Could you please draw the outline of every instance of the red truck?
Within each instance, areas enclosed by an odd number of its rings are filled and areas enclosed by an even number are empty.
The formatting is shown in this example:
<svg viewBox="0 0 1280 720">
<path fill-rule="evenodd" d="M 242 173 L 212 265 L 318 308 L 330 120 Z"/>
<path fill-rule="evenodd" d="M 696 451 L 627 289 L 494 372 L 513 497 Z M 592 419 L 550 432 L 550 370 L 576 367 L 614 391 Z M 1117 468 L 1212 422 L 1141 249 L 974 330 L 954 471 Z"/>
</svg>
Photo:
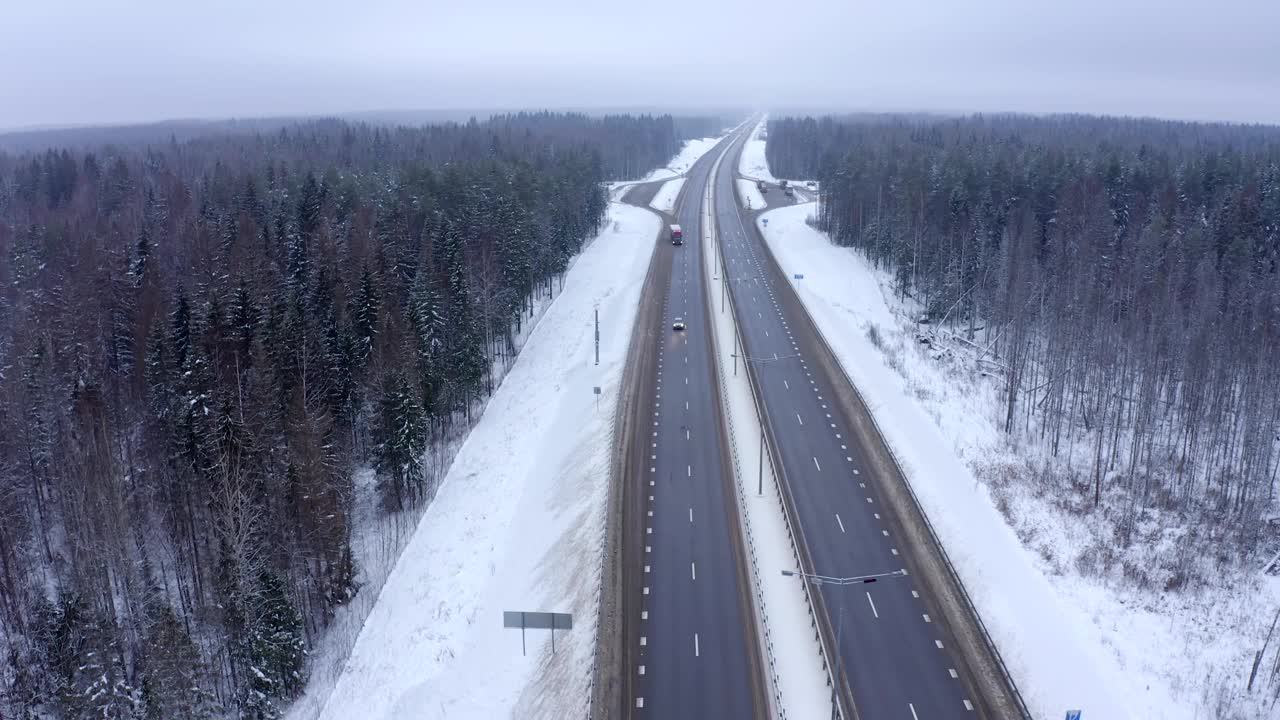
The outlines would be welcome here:
<svg viewBox="0 0 1280 720">
<path fill-rule="evenodd" d="M 677 224 L 671 224 L 669 227 L 670 238 L 673 245 L 682 245 L 683 240 L 681 227 Z"/>
</svg>

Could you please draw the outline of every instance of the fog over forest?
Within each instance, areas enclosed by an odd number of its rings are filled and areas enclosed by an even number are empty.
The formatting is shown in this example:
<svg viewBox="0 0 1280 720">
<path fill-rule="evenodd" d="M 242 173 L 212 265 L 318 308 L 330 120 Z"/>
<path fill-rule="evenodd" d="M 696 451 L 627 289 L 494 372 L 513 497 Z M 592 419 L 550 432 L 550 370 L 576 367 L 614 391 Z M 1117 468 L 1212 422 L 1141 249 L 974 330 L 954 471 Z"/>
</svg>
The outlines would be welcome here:
<svg viewBox="0 0 1280 720">
<path fill-rule="evenodd" d="M 553 0 L 533 4 L 496 0 L 481 14 L 462 5 L 376 0 L 354 6 L 335 0 L 219 3 L 217 10 L 154 0 L 105 5 L 77 0 L 8 4 L 0 28 L 0 65 L 23 70 L 0 76 L 0 129 L 44 125 L 147 122 L 164 119 L 307 115 L 408 108 L 520 108 L 790 106 L 822 109 L 1083 112 L 1251 122 L 1280 122 L 1280 55 L 1274 52 L 1280 5 L 1266 0 L 1224 0 L 1209 6 L 1188 2 L 1084 0 L 1068 4 L 1021 3 L 1014 0 L 901 4 L 816 0 L 794 9 L 755 0 L 731 3 L 655 0 L 639 11 L 634 6 Z"/>
</svg>

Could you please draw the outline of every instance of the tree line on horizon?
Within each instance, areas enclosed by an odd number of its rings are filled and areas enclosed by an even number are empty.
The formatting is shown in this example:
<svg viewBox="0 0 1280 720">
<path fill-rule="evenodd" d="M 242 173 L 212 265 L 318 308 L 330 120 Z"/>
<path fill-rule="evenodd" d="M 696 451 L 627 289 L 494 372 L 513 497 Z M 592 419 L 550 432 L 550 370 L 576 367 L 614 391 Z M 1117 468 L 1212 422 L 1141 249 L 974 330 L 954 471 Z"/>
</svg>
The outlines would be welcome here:
<svg viewBox="0 0 1280 720">
<path fill-rule="evenodd" d="M 352 542 L 357 470 L 373 468 L 375 502 L 389 515 L 426 505 L 440 477 L 423 467 L 424 454 L 467 429 L 473 409 L 493 390 L 494 369 L 510 363 L 522 325 L 606 216 L 605 180 L 638 176 L 679 150 L 676 122 L 669 116 L 611 117 L 543 113 L 435 126 L 386 128 L 327 119 L 268 132 L 160 140 L 144 147 L 0 155 L 0 653 L 0 716 L 20 718 L 271 718 L 300 693 L 308 677 L 308 655 L 339 608 L 361 591 Z"/>
<path fill-rule="evenodd" d="M 817 177 L 822 190 L 816 224 L 840 245 L 853 247 L 891 274 L 897 294 L 918 304 L 921 322 L 945 330 L 975 350 L 984 370 L 1001 376 L 1003 431 L 1042 443 L 1053 459 L 1037 481 L 1075 491 L 1059 494 L 1075 511 L 1101 510 L 1115 521 L 1116 543 L 1126 546 L 1154 508 L 1187 518 L 1188 538 L 1211 543 L 1185 542 L 1166 587 L 1209 581 L 1192 569 L 1203 559 L 1196 548 L 1213 547 L 1208 562 L 1236 562 L 1252 556 L 1269 535 L 1280 456 L 1280 128 L 1083 116 L 987 116 L 951 117 L 868 115 L 824 118 L 792 117 L 770 120 L 766 154 L 772 171 L 780 177 Z"/>
</svg>

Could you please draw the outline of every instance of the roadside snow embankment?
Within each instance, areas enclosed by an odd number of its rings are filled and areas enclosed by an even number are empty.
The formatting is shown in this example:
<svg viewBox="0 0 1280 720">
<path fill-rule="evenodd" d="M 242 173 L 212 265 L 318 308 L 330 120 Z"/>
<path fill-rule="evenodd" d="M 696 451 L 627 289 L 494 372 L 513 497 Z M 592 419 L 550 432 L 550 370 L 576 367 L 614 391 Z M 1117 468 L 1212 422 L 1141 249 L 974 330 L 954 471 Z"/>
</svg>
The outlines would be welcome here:
<svg viewBox="0 0 1280 720">
<path fill-rule="evenodd" d="M 743 176 L 773 184 L 778 182 L 769 169 L 765 156 L 765 140 L 752 139 L 746 142 L 741 155 L 739 171 Z"/>
<path fill-rule="evenodd" d="M 680 191 L 684 184 L 685 178 L 681 177 L 669 180 L 663 184 L 650 203 L 650 206 L 662 212 L 670 214 L 674 213 L 675 204 Z"/>
<path fill-rule="evenodd" d="M 323 711 L 321 718 L 387 720 L 434 718 L 561 717 L 584 713 L 594 647 L 613 411 L 644 278 L 660 221 L 647 210 L 613 203 L 605 231 L 582 253 L 566 277 L 562 294 L 551 305 L 455 459 L 438 494 L 392 572 Z M 557 635 L 555 655 L 546 631 L 527 631 L 528 655 L 522 656 L 521 633 L 502 628 L 503 610 L 572 612 L 574 629 Z M 593 311 L 600 312 L 600 365 L 594 362 Z"/>
<path fill-rule="evenodd" d="M 739 161 L 739 174 L 754 180 L 763 180 L 768 183 L 777 183 L 777 179 L 770 173 L 765 154 L 766 140 L 760 138 L 767 124 L 767 116 L 765 116 L 753 131 L 751 139 L 745 143 Z"/>
<path fill-rule="evenodd" d="M 721 138 L 705 138 L 688 140 L 674 158 L 664 167 L 651 171 L 641 182 L 655 181 L 683 175 L 707 152 L 711 150 Z"/>
<path fill-rule="evenodd" d="M 935 394 L 938 388 L 905 380 L 900 364 L 918 356 L 907 353 L 887 357 L 882 348 L 899 325 L 884 296 L 876 273 L 860 255 L 830 243 L 825 235 L 805 224 L 812 208 L 802 205 L 768 211 L 768 225 L 757 222 L 787 278 L 803 274 L 795 283 L 799 296 L 867 403 L 971 595 L 1035 717 L 1061 717 L 1067 709 L 1081 708 L 1090 720 L 1122 720 L 1165 715 L 1143 711 L 1145 691 L 1131 686 L 1125 664 L 1108 645 L 1114 643 L 1114 619 L 1091 615 L 1058 589 L 1060 578 L 1050 579 L 997 510 L 986 487 L 978 482 L 963 457 L 973 448 L 993 441 L 994 426 L 973 402 L 974 393 L 955 393 L 953 403 L 928 408 L 920 401 Z"/>
<path fill-rule="evenodd" d="M 738 178 L 740 179 L 736 179 L 739 201 L 742 206 L 749 210 L 759 210 L 767 207 L 767 202 L 764 196 L 759 190 L 755 182 Z"/>
</svg>

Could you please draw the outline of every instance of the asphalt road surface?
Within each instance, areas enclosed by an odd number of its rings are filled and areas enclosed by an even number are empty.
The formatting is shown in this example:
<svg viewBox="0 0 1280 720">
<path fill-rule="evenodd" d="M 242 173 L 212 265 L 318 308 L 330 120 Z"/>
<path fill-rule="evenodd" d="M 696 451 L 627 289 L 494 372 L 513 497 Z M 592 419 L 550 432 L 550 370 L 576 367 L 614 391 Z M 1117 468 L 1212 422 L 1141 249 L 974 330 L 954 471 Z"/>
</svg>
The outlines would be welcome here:
<svg viewBox="0 0 1280 720">
<path fill-rule="evenodd" d="M 744 352 L 754 372 L 772 436 L 815 573 L 837 577 L 859 576 L 897 571 L 908 567 L 898 530 L 883 511 L 882 478 L 872 471 L 865 448 L 850 434 L 850 423 L 834 399 L 833 384 L 840 381 L 813 367 L 819 341 L 809 321 L 798 311 L 794 294 L 764 256 L 763 239 L 737 203 L 733 186 L 740 146 L 733 147 L 716 176 L 715 212 L 726 259 L 731 300 L 736 308 Z M 860 719 L 933 720 L 976 716 L 960 671 L 966 667 L 954 660 L 948 630 L 930 611 L 932 604 L 913 574 L 866 584 L 821 587 L 832 634 L 838 637 L 842 681 Z M 772 201 L 781 195 L 772 189 L 767 197 Z"/>
<path fill-rule="evenodd" d="M 629 715 L 638 718 L 764 718 L 760 657 L 732 487 L 731 471 L 712 361 L 708 298 L 701 264 L 700 219 L 705 190 L 716 157 L 730 144 L 727 139 L 691 167 L 673 219 L 685 229 L 684 245 L 674 248 L 664 232 L 655 262 L 658 266 L 640 302 L 661 305 L 661 320 L 653 332 L 639 336 L 647 344 L 634 359 L 652 372 L 637 383 L 637 392 L 651 392 L 651 400 L 634 403 L 643 420 L 635 423 L 634 452 L 639 453 L 639 491 L 630 513 L 643 512 L 637 530 L 643 549 L 636 567 L 629 569 L 639 582 L 624 582 L 624 593 L 639 590 L 639 602 L 629 606 L 641 616 L 622 637 L 631 643 Z M 672 330 L 676 317 L 685 321 L 685 331 Z"/>
</svg>

